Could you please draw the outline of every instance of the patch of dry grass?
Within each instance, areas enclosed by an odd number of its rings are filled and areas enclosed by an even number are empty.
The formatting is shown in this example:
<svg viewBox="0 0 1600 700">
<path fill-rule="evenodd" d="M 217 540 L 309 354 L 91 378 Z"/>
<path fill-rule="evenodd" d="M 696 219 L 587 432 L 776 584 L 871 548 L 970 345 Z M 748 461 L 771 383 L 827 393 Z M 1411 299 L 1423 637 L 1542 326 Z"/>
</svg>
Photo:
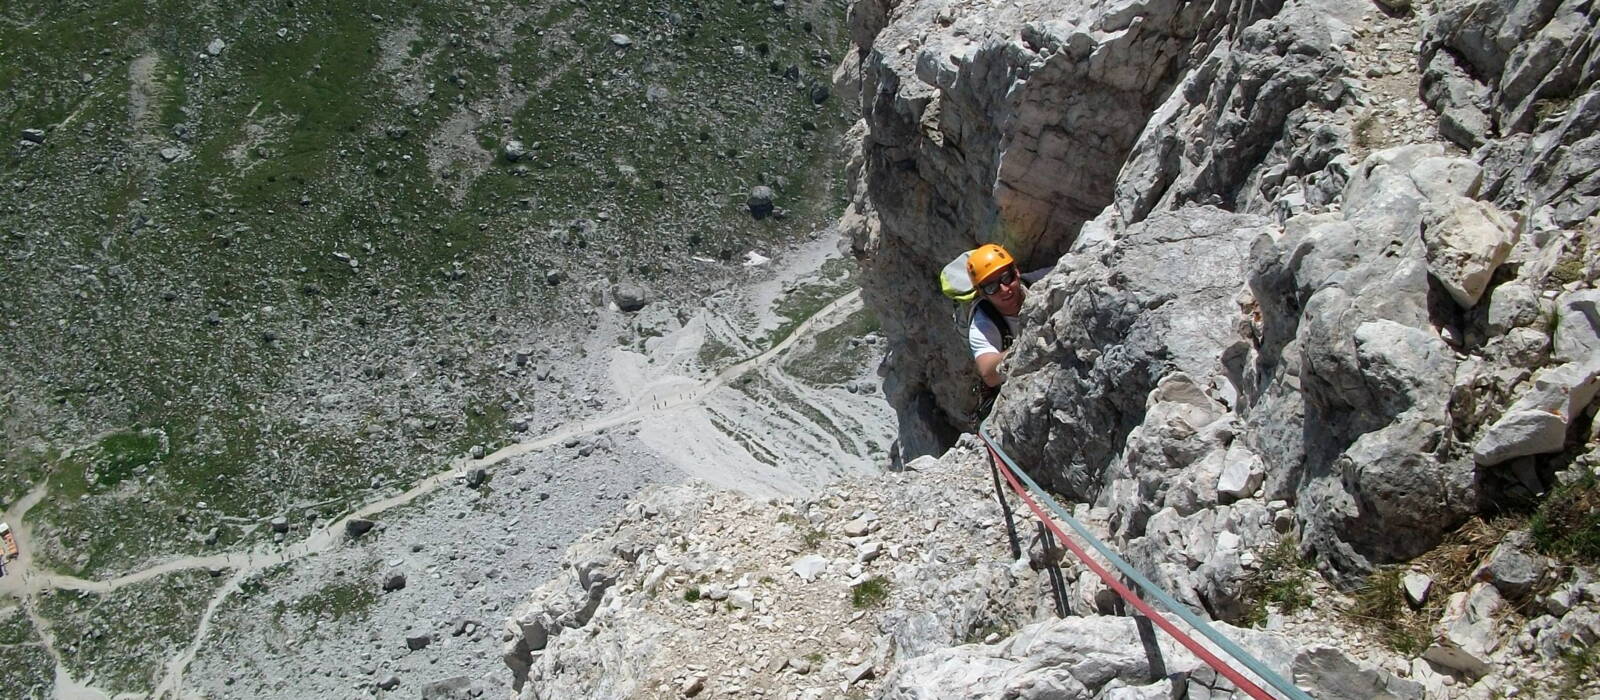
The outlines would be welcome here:
<svg viewBox="0 0 1600 700">
<path fill-rule="evenodd" d="M 1586 471 L 1583 479 L 1559 487 L 1542 503 L 1530 522 L 1530 528 L 1535 541 L 1540 550 L 1549 555 L 1590 564 L 1600 563 L 1600 490 L 1592 473 Z"/>
<path fill-rule="evenodd" d="M 1346 616 L 1358 624 L 1378 631 L 1385 644 L 1395 651 L 1410 656 L 1420 655 L 1433 642 L 1432 626 L 1443 614 L 1446 603 L 1452 594 L 1466 590 L 1472 585 L 1472 572 L 1508 532 L 1527 526 L 1526 518 L 1502 517 L 1491 520 L 1474 518 L 1447 536 L 1439 546 L 1412 561 L 1409 565 L 1383 568 L 1371 574 L 1357 591 L 1352 606 L 1344 611 Z M 1430 577 L 1433 582 L 1428 598 L 1421 610 L 1413 610 L 1405 598 L 1402 582 L 1407 571 L 1417 571 Z"/>
</svg>

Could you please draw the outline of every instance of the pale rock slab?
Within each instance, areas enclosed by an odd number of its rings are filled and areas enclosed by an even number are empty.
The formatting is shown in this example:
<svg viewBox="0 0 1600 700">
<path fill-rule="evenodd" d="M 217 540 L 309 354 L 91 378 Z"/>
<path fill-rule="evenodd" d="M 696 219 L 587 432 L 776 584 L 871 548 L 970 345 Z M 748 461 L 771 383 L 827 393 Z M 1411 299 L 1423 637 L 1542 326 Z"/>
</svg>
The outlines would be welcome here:
<svg viewBox="0 0 1600 700">
<path fill-rule="evenodd" d="M 862 544 L 857 551 L 857 556 L 856 560 L 858 564 L 870 563 L 880 557 L 884 551 L 884 545 L 880 542 L 868 542 Z"/>
<path fill-rule="evenodd" d="M 1415 681 L 1400 678 L 1376 666 L 1357 661 L 1337 647 L 1325 645 L 1312 645 L 1296 655 L 1293 667 L 1293 679 L 1297 686 L 1311 691 L 1313 697 L 1369 698 L 1375 700 L 1421 699 L 1425 697 L 1423 686 Z"/>
<path fill-rule="evenodd" d="M 1508 408 L 1504 416 L 1482 432 L 1474 448 L 1474 457 L 1479 465 L 1492 466 L 1519 457 L 1560 451 L 1565 444 L 1567 429 L 1572 420 L 1586 408 L 1600 390 L 1600 355 L 1585 362 L 1572 362 L 1542 370 L 1534 377 L 1529 390 Z"/>
<path fill-rule="evenodd" d="M 1409 605 L 1415 609 L 1421 609 L 1426 603 L 1432 588 L 1433 582 L 1432 578 L 1419 572 L 1411 571 L 1404 575 L 1402 581 L 1402 591 Z"/>
<path fill-rule="evenodd" d="M 1556 298 L 1556 328 L 1553 340 L 1554 347 L 1553 358 L 1559 361 L 1584 363 L 1591 365 L 1600 365 L 1600 307 L 1600 290 L 1588 289 L 1568 293 Z"/>
<path fill-rule="evenodd" d="M 841 528 L 844 534 L 851 537 L 859 537 L 867 535 L 874 530 L 875 521 L 871 518 L 864 516 L 844 523 Z"/>
<path fill-rule="evenodd" d="M 1448 601 L 1444 615 L 1434 628 L 1436 642 L 1422 655 L 1425 660 L 1477 677 L 1484 675 L 1492 669 L 1490 655 L 1499 647 L 1502 640 L 1496 628 L 1496 616 L 1504 606 L 1504 601 L 1494 587 L 1486 583 L 1478 583 L 1468 591 L 1453 594 Z"/>
<path fill-rule="evenodd" d="M 1490 296 L 1487 321 L 1488 329 L 1491 333 L 1504 333 L 1514 328 L 1530 325 L 1538 321 L 1541 315 L 1541 306 L 1538 294 L 1533 288 L 1523 282 L 1508 282 L 1496 287 Z"/>
<path fill-rule="evenodd" d="M 1423 221 L 1423 238 L 1426 246 L 1429 271 L 1444 287 L 1461 308 L 1471 308 L 1477 304 L 1497 267 L 1505 261 L 1516 241 L 1515 222 L 1490 204 L 1461 197 L 1431 209 Z"/>
<path fill-rule="evenodd" d="M 790 567 L 793 572 L 803 580 L 807 582 L 813 581 L 827 569 L 829 562 L 828 558 L 818 555 L 808 555 L 795 561 Z"/>
<path fill-rule="evenodd" d="M 1545 410 L 1524 410 L 1512 409 L 1493 424 L 1478 442 L 1474 450 L 1474 457 L 1479 464 L 1490 467 L 1521 456 L 1553 453 L 1561 450 L 1565 442 L 1566 421 L 1560 416 Z"/>
<path fill-rule="evenodd" d="M 1255 494 L 1260 488 L 1264 480 L 1266 469 L 1261 457 L 1236 441 L 1227 451 L 1223 468 L 1218 480 L 1216 489 L 1218 493 L 1236 499 L 1246 498 Z"/>
</svg>

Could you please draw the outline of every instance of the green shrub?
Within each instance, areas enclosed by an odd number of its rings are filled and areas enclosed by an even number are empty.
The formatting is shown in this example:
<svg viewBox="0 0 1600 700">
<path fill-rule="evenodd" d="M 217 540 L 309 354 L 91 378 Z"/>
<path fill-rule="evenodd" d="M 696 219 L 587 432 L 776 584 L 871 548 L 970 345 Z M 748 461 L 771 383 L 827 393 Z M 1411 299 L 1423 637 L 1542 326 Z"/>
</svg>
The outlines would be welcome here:
<svg viewBox="0 0 1600 700">
<path fill-rule="evenodd" d="M 1583 279 L 1583 263 L 1577 257 L 1563 259 L 1550 270 L 1550 278 L 1561 284 L 1567 284 Z"/>
<path fill-rule="evenodd" d="M 1592 646 L 1565 652 L 1561 656 L 1561 682 L 1556 695 L 1560 697 L 1575 697 L 1579 695 L 1578 690 L 1587 683 L 1595 680 L 1597 667 L 1600 667 L 1600 649 Z"/>
<path fill-rule="evenodd" d="M 1591 564 L 1600 563 L 1600 497 L 1593 474 L 1586 471 L 1583 478 L 1557 488 L 1539 507 L 1531 521 L 1530 528 L 1537 547 L 1546 554 Z"/>
<path fill-rule="evenodd" d="M 1265 621 L 1268 605 L 1274 605 L 1284 614 L 1291 614 L 1310 606 L 1313 602 L 1307 588 L 1310 565 L 1299 555 L 1297 539 L 1288 536 L 1270 548 L 1258 553 L 1260 559 L 1259 566 L 1244 583 L 1240 597 L 1247 602 L 1247 610 L 1240 623 L 1253 626 Z"/>
<path fill-rule="evenodd" d="M 888 599 L 888 580 L 881 576 L 874 576 L 851 587 L 851 600 L 854 607 L 860 609 L 879 606 Z"/>
</svg>

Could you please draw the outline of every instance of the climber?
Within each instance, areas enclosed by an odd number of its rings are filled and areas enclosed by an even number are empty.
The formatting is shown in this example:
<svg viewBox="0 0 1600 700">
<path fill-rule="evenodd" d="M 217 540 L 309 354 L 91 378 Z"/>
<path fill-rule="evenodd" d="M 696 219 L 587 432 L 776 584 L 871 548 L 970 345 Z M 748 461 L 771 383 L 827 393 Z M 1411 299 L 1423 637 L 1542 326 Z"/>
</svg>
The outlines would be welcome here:
<svg viewBox="0 0 1600 700">
<path fill-rule="evenodd" d="M 987 388 L 994 388 L 1005 381 L 998 368 L 1020 326 L 1018 318 L 1026 293 L 1025 286 L 1044 276 L 1051 268 L 1045 268 L 1025 274 L 1019 271 L 1013 258 L 1005 248 L 996 244 L 986 244 L 969 253 L 966 260 L 966 270 L 971 283 L 980 297 L 975 303 L 968 327 L 967 336 L 977 370 Z"/>
</svg>

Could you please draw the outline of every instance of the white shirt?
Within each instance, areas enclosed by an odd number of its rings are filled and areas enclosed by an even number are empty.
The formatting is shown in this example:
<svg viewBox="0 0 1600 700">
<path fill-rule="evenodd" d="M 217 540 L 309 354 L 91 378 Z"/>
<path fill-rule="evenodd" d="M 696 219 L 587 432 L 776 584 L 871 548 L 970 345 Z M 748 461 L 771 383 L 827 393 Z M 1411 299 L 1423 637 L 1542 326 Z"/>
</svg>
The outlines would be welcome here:
<svg viewBox="0 0 1600 700">
<path fill-rule="evenodd" d="M 1001 352 L 1002 334 L 989 314 L 975 309 L 969 324 L 967 336 L 969 346 L 975 359 L 985 354 Z M 1004 318 L 1014 337 L 1020 330 L 1018 316 L 1005 316 Z"/>
<path fill-rule="evenodd" d="M 1002 335 L 990 315 L 975 309 L 970 321 L 967 336 L 970 349 L 974 359 L 988 353 L 1001 353 Z M 1054 265 L 1022 274 L 1023 281 L 1030 284 L 1041 279 L 1053 269 Z M 1020 332 L 1019 316 L 1003 316 L 1010 329 L 1012 336 L 1016 337 Z"/>
</svg>

